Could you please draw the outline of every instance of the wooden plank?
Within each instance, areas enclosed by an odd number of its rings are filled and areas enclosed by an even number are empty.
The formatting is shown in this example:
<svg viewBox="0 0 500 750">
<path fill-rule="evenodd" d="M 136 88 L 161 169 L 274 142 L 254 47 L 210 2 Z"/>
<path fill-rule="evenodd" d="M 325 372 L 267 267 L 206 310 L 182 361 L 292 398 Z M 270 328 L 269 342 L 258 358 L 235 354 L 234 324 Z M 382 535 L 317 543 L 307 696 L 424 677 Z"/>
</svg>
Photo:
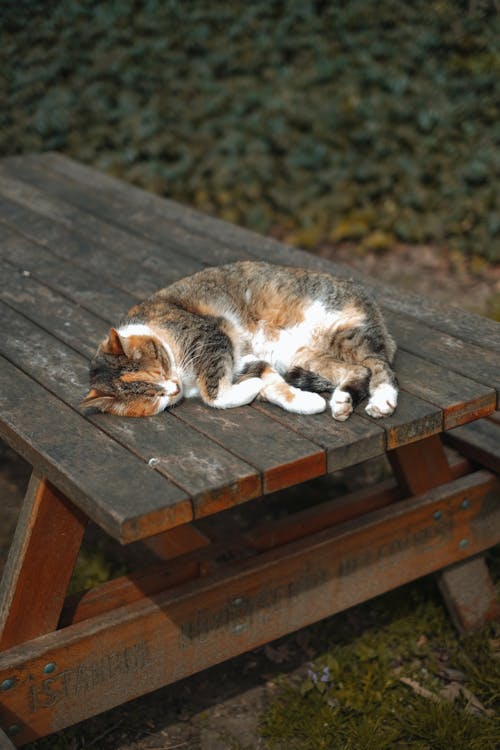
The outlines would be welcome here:
<svg viewBox="0 0 500 750">
<path fill-rule="evenodd" d="M 356 430 L 356 422 L 352 420 L 349 425 L 341 429 L 324 416 L 315 421 L 315 425 L 319 424 L 324 426 L 320 440 L 322 445 L 328 449 L 330 465 L 337 468 L 381 453 L 384 449 L 380 431 L 381 427 L 358 422 L 358 428 L 361 428 L 362 436 Z M 409 397 L 403 397 L 403 406 L 398 407 L 397 414 L 384 424 L 388 429 L 388 443 L 391 448 L 414 439 L 421 425 L 426 435 L 441 428 L 441 422 L 437 413 L 443 404 L 436 398 L 438 410 Z M 67 264 L 54 279 L 53 284 L 61 284 L 65 294 L 71 294 L 77 301 L 81 299 L 80 289 L 91 282 L 90 278 Z M 472 393 L 473 404 L 469 401 L 462 405 L 461 410 L 462 419 L 466 418 L 467 413 L 473 408 L 476 413 L 483 413 L 492 407 L 492 394 L 489 389 L 476 386 L 476 390 L 480 390 L 482 394 Z M 292 420 L 280 415 L 275 411 L 268 412 L 272 417 L 281 421 L 307 437 L 311 436 L 311 427 L 313 420 L 293 416 Z M 91 291 L 85 294 L 85 306 L 96 310 L 101 314 L 107 315 L 107 309 L 104 304 L 106 300 L 102 297 L 93 298 Z M 414 388 L 408 375 L 406 384 L 409 390 L 423 391 L 428 380 L 425 370 L 425 365 L 421 364 L 420 369 L 414 368 L 421 375 Z M 342 451 L 339 446 L 339 434 L 349 439 L 349 451 L 342 440 Z M 410 412 L 411 426 L 405 424 Z M 459 411 L 455 401 L 453 405 L 454 413 Z M 483 411 L 478 411 L 481 398 Z M 36 306 L 37 311 L 41 303 L 37 299 Z M 123 274 L 127 276 L 128 270 L 124 269 Z M 469 393 L 475 390 L 469 387 Z M 408 402 L 412 406 L 409 412 Z M 354 440 L 350 439 L 354 432 Z M 365 454 L 359 452 L 366 449 Z M 357 450 L 357 456 L 352 452 Z"/>
<path fill-rule="evenodd" d="M 495 589 L 483 556 L 471 560 L 461 561 L 440 572 L 439 579 L 439 587 L 447 605 L 456 627 L 462 634 L 483 628 L 487 622 L 500 618 L 500 608 Z"/>
<path fill-rule="evenodd" d="M 155 288 L 160 285 L 162 278 L 170 278 L 166 274 L 168 269 L 171 278 L 179 278 L 192 271 L 192 266 L 170 257 L 164 261 L 152 256 L 141 257 L 144 253 L 124 242 L 121 254 L 115 248 L 112 252 L 108 245 L 98 237 L 80 232 L 76 232 L 49 217 L 44 216 L 22 205 L 14 203 L 0 195 L 0 220 L 5 231 L 9 230 L 34 243 L 42 255 L 48 252 L 57 258 L 73 264 L 107 280 L 110 286 L 141 297 L 148 295 L 152 291 L 151 272 L 156 276 Z M 117 273 L 117 260 L 121 260 L 119 273 Z"/>
<path fill-rule="evenodd" d="M 143 540 L 142 544 L 159 559 L 167 560 L 174 559 L 189 552 L 200 549 L 210 544 L 210 539 L 192 524 L 185 524 L 171 530 L 163 532 Z"/>
<path fill-rule="evenodd" d="M 45 286 L 66 296 L 82 307 L 101 317 L 104 309 L 113 320 L 119 320 L 129 308 L 136 303 L 138 296 L 113 285 L 112 281 L 116 274 L 115 266 L 101 253 L 96 253 L 107 269 L 108 277 L 104 276 L 98 268 L 92 273 L 86 268 L 79 267 L 61 257 L 57 257 L 48 250 L 23 237 L 0 222 L 0 256 L 18 271 L 18 275 L 31 277 Z M 133 278 L 135 267 L 129 268 L 127 263 L 127 277 Z"/>
<path fill-rule="evenodd" d="M 114 537 L 124 542 L 133 541 L 189 521 L 193 516 L 191 503 L 185 492 L 148 467 L 145 463 L 98 430 L 84 418 L 4 359 L 0 357 L 0 403 L 1 409 L 0 434 L 14 449 L 64 494 L 69 497 L 91 518 Z M 106 482 L 101 467 L 106 468 Z"/>
<path fill-rule="evenodd" d="M 209 513 L 258 496 L 261 491 L 261 481 L 258 471 L 229 452 L 211 442 L 170 413 L 165 413 L 143 420 L 130 420 L 104 415 L 88 416 L 87 421 L 142 459 L 144 471 L 149 472 L 148 465 L 179 487 L 191 498 L 196 515 Z M 0 353 L 69 406 L 76 408 L 86 390 L 88 364 L 81 356 L 64 346 L 56 339 L 0 303 L 5 329 L 4 337 L 0 342 Z M 149 533 L 153 534 L 162 531 L 147 523 Z M 161 493 L 156 500 L 159 509 L 161 507 L 162 497 Z M 139 514 L 140 505 L 134 508 L 134 518 Z M 121 467 L 117 466 L 112 469 L 119 472 Z"/>
<path fill-rule="evenodd" d="M 441 444 L 439 435 L 434 435 L 422 441 L 398 449 L 388 454 L 396 477 L 406 493 L 414 495 L 419 494 L 445 483 L 451 479 L 451 469 Z"/>
<path fill-rule="evenodd" d="M 377 424 L 354 414 L 345 422 L 339 422 L 333 419 L 329 410 L 317 415 L 298 415 L 287 412 L 274 405 L 263 402 L 255 402 L 255 408 L 263 412 L 297 433 L 323 447 L 327 453 L 327 471 L 332 472 L 360 462 L 384 454 L 386 445 L 385 430 L 381 424 Z"/>
<path fill-rule="evenodd" d="M 263 259 L 276 258 L 277 262 L 320 268 L 341 276 L 354 276 L 364 282 L 380 303 L 395 312 L 402 313 L 422 320 L 432 327 L 476 344 L 481 347 L 498 351 L 500 347 L 500 327 L 495 321 L 406 291 L 402 292 L 370 279 L 369 281 L 352 268 L 311 255 L 240 227 L 232 225 L 149 193 L 103 173 L 73 161 L 59 154 L 47 153 L 13 160 L 31 169 L 55 172 L 63 178 L 70 178 L 73 182 L 65 180 L 66 198 L 70 200 L 78 200 L 80 185 L 95 197 L 93 211 L 106 211 L 108 197 L 112 197 L 116 208 L 121 212 L 121 217 L 115 213 L 114 218 L 122 224 L 146 232 L 148 226 L 157 226 L 158 220 L 168 220 L 170 226 L 180 225 L 188 231 L 197 233 L 245 251 L 248 255 Z"/>
<path fill-rule="evenodd" d="M 42 160 L 42 164 L 35 156 L 34 160 L 27 158 L 10 160 L 9 163 L 14 175 L 19 174 L 27 180 L 36 180 L 39 186 L 48 189 L 61 200 L 71 199 L 88 210 L 100 212 L 116 221 L 122 221 L 127 228 L 135 225 L 130 218 L 132 205 L 127 206 L 129 210 L 125 210 L 123 203 L 113 209 L 107 207 L 112 206 L 111 200 L 114 196 L 107 194 L 107 199 L 96 199 L 94 190 L 90 196 L 86 185 L 82 188 L 78 182 L 68 180 L 64 174 L 58 173 L 58 179 L 54 179 L 50 171 L 50 166 L 53 158 L 48 159 L 49 167 L 49 173 L 46 168 L 47 159 Z M 467 405 L 460 416 L 460 405 L 455 403 L 450 413 L 450 424 L 445 413 L 445 427 L 453 426 L 453 419 L 466 419 L 471 406 Z M 195 252 L 202 257 L 204 253 L 212 251 L 208 248 L 201 248 L 193 245 L 194 237 L 185 236 L 183 240 L 185 244 L 183 248 L 184 252 Z M 150 222 L 148 216 L 147 225 L 154 224 L 157 234 L 156 239 L 160 241 L 168 239 L 169 231 L 156 222 Z M 480 416 L 487 413 L 489 407 L 483 402 L 478 404 L 476 416 Z M 274 243 L 273 247 L 277 254 L 278 259 L 289 260 L 288 256 L 283 258 L 283 247 L 280 251 L 279 243 Z M 118 192 L 122 201 L 127 194 L 122 185 Z M 339 271 L 346 276 L 346 269 L 339 269 L 332 265 L 330 270 Z M 168 211 L 174 211 L 176 216 L 179 212 L 179 207 L 175 210 L 175 206 L 168 206 Z M 427 326 L 420 332 L 428 338 Z M 482 397 L 487 399 L 491 397 L 491 393 L 482 393 Z M 491 334 L 484 339 L 491 345 L 492 338 Z M 303 259 L 310 266 L 310 257 L 305 255 Z M 500 343 L 500 329 L 496 329 L 497 338 Z M 472 360 L 476 361 L 477 352 L 473 352 Z M 137 197 L 137 192 L 133 190 L 130 195 Z M 265 250 L 264 257 L 268 258 L 268 250 Z M 417 385 L 421 388 L 424 382 L 420 381 Z M 420 348 L 419 353 L 423 355 L 425 351 Z M 188 212 L 191 220 L 193 220 L 192 214 Z M 483 321 L 480 317 L 475 323 Z M 391 299 L 396 299 L 394 292 Z M 238 256 L 228 258 L 234 260 Z M 406 340 L 402 346 L 407 346 Z M 115 180 L 112 184 L 117 187 Z M 262 238 L 261 243 L 266 244 Z"/>
<path fill-rule="evenodd" d="M 322 475 L 326 472 L 326 455 L 324 450 L 316 444 L 293 432 L 255 409 L 242 407 L 234 409 L 221 411 L 210 410 L 197 401 L 186 401 L 176 408 L 176 415 L 212 440 L 233 452 L 258 469 L 262 473 L 264 494 Z"/>
<path fill-rule="evenodd" d="M 397 350 L 394 366 L 400 387 L 443 410 L 443 426 L 445 430 L 450 429 L 463 423 L 490 413 L 495 406 L 496 400 L 496 393 L 494 389 L 467 378 L 442 366 L 429 361 L 422 356 L 416 356 L 403 350 Z"/>
<path fill-rule="evenodd" d="M 9 264 L 0 260 L 0 273 L 4 281 L 0 288 L 0 299 L 19 313 L 37 322 L 39 326 L 50 332 L 71 347 L 90 357 L 95 353 L 96 343 L 102 340 L 107 332 L 108 326 L 103 320 L 88 312 L 84 314 L 81 309 L 69 300 L 56 293 L 30 276 L 26 276 L 18 272 Z"/>
<path fill-rule="evenodd" d="M 412 407 L 413 411 L 411 415 L 411 425 L 409 429 L 407 425 L 401 425 L 402 410 L 400 408 L 393 419 L 393 423 L 389 426 L 388 439 L 388 443 L 391 448 L 409 441 L 409 439 L 413 439 L 419 428 L 419 425 L 424 425 L 424 434 L 430 434 L 432 430 L 436 431 L 438 423 L 438 419 L 435 411 L 433 418 L 426 405 L 422 414 L 418 415 L 415 412 L 417 402 L 413 402 Z M 484 411 L 478 412 L 477 402 L 474 406 L 476 413 L 485 413 L 490 407 L 482 403 L 481 407 Z M 486 398 L 491 398 L 491 393 L 488 392 Z M 462 418 L 465 419 L 466 415 L 462 414 Z M 472 407 L 468 405 L 469 410 Z M 406 411 L 408 414 L 408 407 Z"/>
<path fill-rule="evenodd" d="M 19 518 L 0 589 L 0 651 L 55 630 L 60 616 L 67 589 L 81 544 L 87 520 L 86 516 L 74 506 L 55 488 L 39 477 L 32 476 Z"/>
<path fill-rule="evenodd" d="M 412 318 L 386 311 L 385 315 L 389 328 L 395 337 L 400 347 L 461 375 L 494 388 L 497 393 L 497 404 L 500 391 L 500 352 L 480 348 L 476 345 L 465 342 L 460 339 L 438 331 Z"/>
<path fill-rule="evenodd" d="M 452 619 L 462 633 L 479 627 L 498 614 L 499 610 L 493 585 L 483 561 L 479 563 L 475 560 L 465 560 L 438 574 L 438 582 Z M 401 448 L 388 455 L 399 483 L 405 490 L 414 494 L 421 493 L 440 485 L 445 485 L 452 477 L 452 472 L 438 435 L 414 445 Z M 469 544 L 469 539 L 466 535 L 458 544 L 465 550 Z M 468 497 L 463 499 L 462 510 L 467 511 L 470 502 Z M 492 496 L 491 500 L 498 507 L 498 494 Z"/>
<path fill-rule="evenodd" d="M 214 575 L 67 628 L 0 654 L 0 681 L 11 679 L 13 687 L 4 693 L 3 723 L 8 725 L 15 715 L 23 726 L 18 741 L 25 743 L 226 659 L 428 573 L 476 553 L 499 541 L 500 509 L 494 497 L 499 481 L 487 472 L 478 472 L 412 500 L 405 501 L 276 550 L 226 566 Z M 50 678 L 42 672 L 46 663 L 57 665 Z M 467 553 L 461 549 L 460 539 L 471 539 Z M 462 506 L 465 496 L 471 501 L 467 511 Z M 439 509 L 440 521 L 433 517 Z"/>
<path fill-rule="evenodd" d="M 72 248 L 73 255 L 82 262 L 82 253 L 87 253 L 89 239 L 109 257 L 123 256 L 135 263 L 139 281 L 141 277 L 141 265 L 156 273 L 159 280 L 164 273 L 176 274 L 177 279 L 198 269 L 199 263 L 179 253 L 172 253 L 170 266 L 162 257 L 162 249 L 147 240 L 97 218 L 68 204 L 52 199 L 45 193 L 27 184 L 5 175 L 3 161 L 0 165 L 0 193 L 4 197 L 0 211 L 3 220 L 10 226 L 19 228 L 22 233 L 36 241 L 45 242 L 53 235 L 56 227 L 59 237 L 63 231 L 69 237 L 68 248 Z M 35 220 L 32 214 L 30 223 L 23 223 L 19 216 L 25 215 L 27 210 L 39 217 Z M 17 204 L 26 210 L 11 210 L 12 204 Z M 140 294 L 147 294 L 148 290 L 141 289 Z M 6 208 L 5 197 L 9 201 Z M 66 246 L 64 256 L 67 257 Z"/>
<path fill-rule="evenodd" d="M 340 429 L 328 415 L 321 415 L 319 419 L 303 418 L 296 415 L 286 417 L 275 412 L 267 412 L 273 419 L 285 424 L 317 444 L 319 440 L 311 432 L 312 423 L 322 425 L 320 444 L 329 451 L 329 466 L 337 468 L 382 453 L 386 446 L 393 448 L 438 431 L 442 428 L 441 409 L 403 392 L 396 414 L 382 422 L 387 434 L 386 445 L 380 431 L 382 427 L 380 423 L 369 426 L 367 421 L 351 420 L 348 426 Z M 81 346 L 81 340 L 74 340 L 66 320 L 62 324 L 60 309 L 69 310 L 81 324 L 79 330 L 95 332 L 96 322 L 92 317 L 86 326 L 88 318 L 80 308 L 71 308 L 65 298 L 58 301 L 57 295 L 36 282 L 35 278 L 16 275 L 7 293 L 7 300 L 13 305 L 13 295 L 17 301 L 16 309 L 26 314 L 49 330 L 53 330 L 60 339 L 91 357 L 94 351 L 89 349 L 85 335 L 85 346 Z M 89 280 L 88 276 L 82 276 L 80 270 L 69 265 L 64 280 L 64 292 L 78 298 L 80 288 Z M 102 315 L 107 315 L 103 297 L 93 300 L 90 290 L 86 296 L 86 307 L 91 306 Z M 94 342 L 103 337 L 107 327 L 99 323 L 101 332 L 99 336 L 94 335 Z M 238 453 L 243 460 L 255 465 L 246 453 L 246 444 L 244 453 Z M 29 294 L 30 305 L 23 306 L 24 294 Z M 426 381 L 425 368 L 421 367 L 421 379 Z M 185 406 L 183 412 L 176 411 L 176 416 L 185 417 Z M 341 438 L 347 438 L 347 445 L 338 444 Z M 52 309 L 55 305 L 57 313 L 54 317 Z M 364 416 L 364 412 L 361 407 L 357 412 Z M 296 476 L 302 476 L 302 467 Z M 239 448 L 245 444 L 239 442 Z"/>
<path fill-rule="evenodd" d="M 444 437 L 447 443 L 474 461 L 500 474 L 500 425 L 491 420 L 482 419 L 469 425 L 464 425 L 447 433 Z"/>
<path fill-rule="evenodd" d="M 177 259 L 176 265 L 188 266 L 200 258 L 210 257 L 212 264 L 224 263 L 235 257 L 242 259 L 247 258 L 244 252 L 226 248 L 222 243 L 190 234 L 180 227 L 170 224 L 150 231 L 151 238 L 142 232 L 134 232 L 133 225 L 124 229 L 119 223 L 123 208 L 113 211 L 113 196 L 106 197 L 107 209 L 101 208 L 86 190 L 80 192 L 79 202 L 69 203 L 67 188 L 45 170 L 39 171 L 30 168 L 26 162 L 3 160 L 0 164 L 0 194 L 65 226 L 72 231 L 99 237 L 114 251 L 120 253 L 124 247 L 137 250 L 137 257 L 159 258 L 161 263 L 161 248 L 166 246 L 170 248 Z M 190 270 L 184 270 L 183 276 Z"/>
<path fill-rule="evenodd" d="M 128 420 L 114 419 L 108 415 L 96 418 L 100 427 L 142 455 L 147 450 L 151 451 L 151 431 L 162 436 L 162 447 L 155 458 L 155 468 L 170 475 L 171 466 L 175 467 L 177 481 L 183 488 L 189 480 L 189 491 L 196 504 L 196 515 L 204 515 L 220 508 L 219 502 L 227 508 L 228 496 L 219 492 L 234 487 L 230 500 L 254 498 L 257 491 L 255 472 L 248 468 L 249 464 L 263 474 L 264 491 L 272 491 L 326 472 L 325 451 L 315 444 L 293 433 L 266 416 L 255 411 L 242 409 L 238 410 L 238 418 L 223 416 L 197 403 L 193 405 L 185 403 L 175 409 L 175 416 L 207 435 L 219 435 L 218 425 L 221 420 L 234 425 L 230 433 L 225 431 L 216 438 L 217 442 L 244 462 L 246 470 L 243 477 L 241 468 L 231 476 L 231 470 L 238 462 L 228 459 L 228 452 L 219 452 L 224 458 L 217 459 L 211 446 L 204 438 L 179 424 L 173 435 L 164 419 L 141 420 L 133 429 Z M 0 291 L 0 300 L 4 294 L 7 301 L 36 321 L 47 330 L 52 330 L 63 341 L 84 354 L 92 355 L 87 342 L 68 335 L 66 325 L 51 313 L 54 306 L 60 311 L 68 309 L 67 301 L 41 285 L 34 278 L 17 275 L 6 291 Z M 79 308 L 72 307 L 70 312 L 77 315 L 82 329 L 86 331 L 94 324 L 93 318 Z M 101 329 L 99 337 L 94 334 L 94 340 L 101 339 L 108 328 L 99 322 Z M 221 483 L 213 488 L 206 478 L 211 477 Z M 201 483 L 195 492 L 192 482 L 195 478 Z M 29 300 L 28 310 L 24 309 L 23 301 L 25 297 Z M 189 451 L 185 455 L 184 445 L 189 445 Z M 256 432 L 250 435 L 246 431 L 251 428 Z M 90 318 L 90 325 L 83 325 Z M 267 445 L 262 442 L 265 435 Z M 273 444 L 271 451 L 267 444 Z M 64 316 L 71 319 L 70 313 Z"/>
<path fill-rule="evenodd" d="M 80 595 L 69 597 L 61 622 L 65 626 L 98 616 L 115 608 L 138 601 L 143 596 L 151 596 L 188 580 L 181 572 L 185 570 L 192 571 L 189 578 L 194 578 L 214 571 L 218 566 L 217 560 L 231 560 L 246 559 L 256 554 L 305 537 L 332 526 L 361 516 L 401 499 L 402 495 L 394 480 L 388 480 L 374 488 L 365 488 L 345 496 L 325 501 L 280 519 L 258 523 L 249 530 L 236 535 L 222 528 L 219 542 L 207 547 L 199 554 L 185 554 L 180 558 L 171 561 L 168 566 L 152 565 L 146 569 L 103 583 Z M 186 527 L 179 527 L 165 534 L 174 534 Z"/>
<path fill-rule="evenodd" d="M 341 429 L 325 415 L 314 423 L 323 425 L 322 433 L 323 445 L 329 449 L 333 446 L 336 452 L 334 465 L 338 468 L 348 462 L 355 462 L 381 453 L 384 449 L 380 427 L 359 421 L 356 429 L 356 420 L 351 420 L 348 426 Z M 108 314 L 105 295 L 96 294 L 95 299 L 90 288 L 83 294 L 79 291 L 92 283 L 92 277 L 68 264 L 61 264 L 59 271 L 50 282 L 53 287 L 61 288 L 65 295 L 69 295 L 81 304 L 113 322 L 114 304 Z M 311 437 L 311 426 L 313 421 L 307 418 L 279 416 L 277 411 L 267 410 L 269 414 L 307 437 Z M 396 422 L 399 418 L 395 416 L 391 424 L 391 446 L 407 440 L 406 435 L 396 435 Z M 423 405 L 423 414 L 419 417 L 417 413 L 412 415 L 413 429 L 416 429 L 419 419 L 423 419 L 427 426 L 429 409 L 428 405 Z M 341 455 L 339 448 L 339 434 L 347 437 L 351 446 L 350 450 Z M 41 290 L 37 287 L 32 292 L 37 291 L 38 295 L 35 304 L 35 310 L 45 309 L 46 300 L 41 301 L 39 297 Z M 48 267 L 43 274 L 48 280 L 52 264 L 49 257 Z M 420 368 L 422 382 L 426 382 L 425 366 Z M 41 273 L 36 265 L 29 273 L 37 276 Z M 418 412 L 417 401 L 413 401 L 414 411 Z M 24 259 L 29 261 L 28 252 L 24 251 Z M 79 308 L 78 313 L 82 320 L 86 320 Z M 365 456 L 359 452 L 362 448 L 366 448 Z M 17 242 L 13 243 L 13 251 L 17 250 Z M 123 273 L 126 277 L 129 272 L 125 267 Z M 16 281 L 18 286 L 22 283 L 18 277 Z M 353 455 L 353 450 L 358 451 L 358 456 Z M 41 320 L 39 311 L 36 320 Z M 45 326 L 50 330 L 50 321 Z M 66 342 L 71 343 L 71 339 L 65 338 Z M 354 432 L 354 440 L 349 439 Z M 467 412 L 466 404 L 462 411 Z M 362 435 L 360 440 L 360 430 Z"/>
</svg>

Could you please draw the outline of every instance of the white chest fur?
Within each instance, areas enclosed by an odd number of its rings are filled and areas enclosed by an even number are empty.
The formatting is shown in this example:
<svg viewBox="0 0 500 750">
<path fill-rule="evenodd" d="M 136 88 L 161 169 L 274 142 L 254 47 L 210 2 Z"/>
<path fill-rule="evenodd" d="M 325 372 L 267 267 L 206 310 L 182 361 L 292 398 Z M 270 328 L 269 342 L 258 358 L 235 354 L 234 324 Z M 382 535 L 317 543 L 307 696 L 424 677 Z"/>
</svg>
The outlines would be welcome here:
<svg viewBox="0 0 500 750">
<path fill-rule="evenodd" d="M 335 329 L 346 324 L 346 315 L 344 311 L 335 311 L 327 310 L 321 302 L 313 302 L 306 309 L 303 321 L 291 327 L 282 329 L 276 334 L 276 329 L 271 332 L 264 322 L 259 326 L 250 342 L 253 353 L 257 358 L 267 362 L 280 372 L 284 372 L 292 365 L 295 354 L 301 348 L 311 346 L 318 334 L 327 331 L 334 333 Z"/>
</svg>

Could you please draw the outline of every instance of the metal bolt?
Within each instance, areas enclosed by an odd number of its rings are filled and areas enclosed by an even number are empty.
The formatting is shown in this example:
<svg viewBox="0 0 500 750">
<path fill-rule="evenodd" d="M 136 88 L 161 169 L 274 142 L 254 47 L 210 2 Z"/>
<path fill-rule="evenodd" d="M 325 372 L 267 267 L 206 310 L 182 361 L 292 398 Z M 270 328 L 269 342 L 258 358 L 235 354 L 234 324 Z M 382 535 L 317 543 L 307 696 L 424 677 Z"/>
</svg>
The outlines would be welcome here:
<svg viewBox="0 0 500 750">
<path fill-rule="evenodd" d="M 43 671 L 45 674 L 49 674 L 53 673 L 56 669 L 56 664 L 54 663 L 49 663 L 44 666 Z"/>
<path fill-rule="evenodd" d="M 243 599 L 242 597 L 236 597 L 232 602 L 233 605 L 236 606 L 240 606 L 242 605 L 244 600 Z"/>
<path fill-rule="evenodd" d="M 438 511 L 435 512 L 433 516 L 435 520 L 440 520 L 442 517 L 442 512 L 438 510 Z"/>
<path fill-rule="evenodd" d="M 459 546 L 461 549 L 465 549 L 469 544 L 469 540 L 464 538 L 465 539 L 460 540 L 459 545 Z"/>
<path fill-rule="evenodd" d="M 2 691 L 6 691 L 13 687 L 15 683 L 15 679 L 13 678 L 9 678 L 5 680 L 0 684 L 0 688 Z"/>
<path fill-rule="evenodd" d="M 470 501 L 466 498 L 462 501 L 461 505 L 461 509 L 466 509 L 470 507 Z"/>
<path fill-rule="evenodd" d="M 233 632 L 236 633 L 240 633 L 246 630 L 247 626 L 245 623 L 238 623 L 240 624 L 236 624 L 233 628 Z"/>
<path fill-rule="evenodd" d="M 7 730 L 8 735 L 13 736 L 17 734 L 21 731 L 22 726 L 18 724 L 14 724 L 10 726 L 9 726 Z"/>
</svg>

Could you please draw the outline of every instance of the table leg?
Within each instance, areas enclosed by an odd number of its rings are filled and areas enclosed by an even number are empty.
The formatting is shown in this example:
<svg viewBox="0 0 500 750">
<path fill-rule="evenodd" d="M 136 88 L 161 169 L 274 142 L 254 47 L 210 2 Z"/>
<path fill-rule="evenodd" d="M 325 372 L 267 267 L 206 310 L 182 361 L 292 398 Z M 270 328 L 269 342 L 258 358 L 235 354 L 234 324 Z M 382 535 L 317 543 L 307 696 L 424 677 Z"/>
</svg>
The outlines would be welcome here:
<svg viewBox="0 0 500 750">
<path fill-rule="evenodd" d="M 483 556 L 472 559 L 466 559 L 443 570 L 438 573 L 438 584 L 452 619 L 458 630 L 462 632 L 467 632 L 482 626 L 489 620 L 499 616 L 500 610 L 491 578 Z M 416 495 L 452 480 L 452 473 L 439 436 L 435 435 L 422 441 L 398 448 L 388 454 L 395 475 L 401 487 L 410 494 Z"/>
<path fill-rule="evenodd" d="M 45 479 L 33 474 L 23 504 L 0 588 L 0 651 L 52 631 L 56 629 L 67 589 L 80 547 L 87 520 L 83 513 L 74 506 L 53 486 Z"/>
</svg>

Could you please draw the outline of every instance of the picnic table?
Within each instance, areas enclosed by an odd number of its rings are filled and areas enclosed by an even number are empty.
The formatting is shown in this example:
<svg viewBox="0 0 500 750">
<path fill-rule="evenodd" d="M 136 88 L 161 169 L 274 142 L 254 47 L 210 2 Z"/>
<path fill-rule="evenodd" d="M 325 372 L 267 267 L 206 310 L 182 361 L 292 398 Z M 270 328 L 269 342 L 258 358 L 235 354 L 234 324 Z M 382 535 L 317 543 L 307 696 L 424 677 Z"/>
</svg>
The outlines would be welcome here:
<svg viewBox="0 0 500 750">
<path fill-rule="evenodd" d="M 78 405 L 88 385 L 88 364 L 98 342 L 132 305 L 162 286 L 206 266 L 244 259 L 259 259 L 353 275 L 351 270 L 160 198 L 54 153 L 5 159 L 0 164 L 0 312 L 0 436 L 34 467 L 2 582 L 0 608 L 0 742 L 21 745 L 196 672 L 429 573 L 436 572 L 454 620 L 466 630 L 497 614 L 492 585 L 481 553 L 500 541 L 499 459 L 495 435 L 500 384 L 500 326 L 492 321 L 366 280 L 399 346 L 395 366 L 402 392 L 396 413 L 382 421 L 369 418 L 361 407 L 343 424 L 326 413 L 310 416 L 291 414 L 264 402 L 220 412 L 192 399 L 156 417 L 132 420 L 100 414 L 85 416 Z M 65 596 L 88 521 L 124 545 L 139 542 L 155 552 L 153 562 L 73 597 Z M 327 475 L 386 454 L 394 473 L 380 483 L 295 509 L 286 503 L 291 490 L 304 496 Z M 450 459 L 441 439 L 447 435 L 464 454 Z M 272 496 L 284 512 L 270 518 L 266 499 Z M 253 521 L 242 528 L 240 514 L 251 508 Z"/>
</svg>

